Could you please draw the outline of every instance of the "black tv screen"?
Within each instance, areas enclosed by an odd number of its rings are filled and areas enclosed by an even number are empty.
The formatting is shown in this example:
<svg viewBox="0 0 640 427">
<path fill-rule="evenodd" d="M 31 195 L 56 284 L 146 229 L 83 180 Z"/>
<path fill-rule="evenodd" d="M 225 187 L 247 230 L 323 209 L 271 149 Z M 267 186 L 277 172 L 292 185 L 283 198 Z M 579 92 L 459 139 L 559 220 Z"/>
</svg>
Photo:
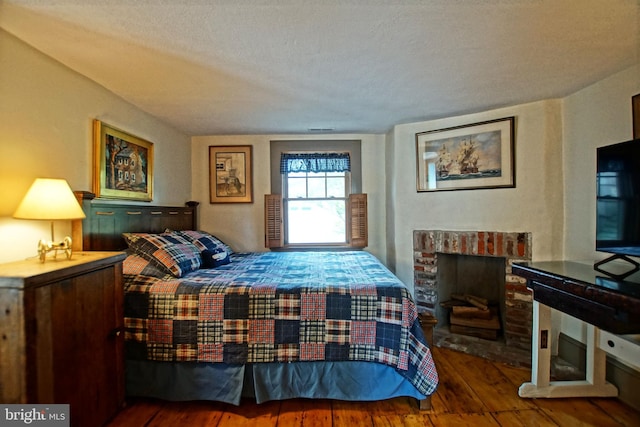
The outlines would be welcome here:
<svg viewBox="0 0 640 427">
<path fill-rule="evenodd" d="M 597 187 L 596 250 L 621 255 L 640 256 L 640 139 L 638 139 L 597 148 Z"/>
</svg>

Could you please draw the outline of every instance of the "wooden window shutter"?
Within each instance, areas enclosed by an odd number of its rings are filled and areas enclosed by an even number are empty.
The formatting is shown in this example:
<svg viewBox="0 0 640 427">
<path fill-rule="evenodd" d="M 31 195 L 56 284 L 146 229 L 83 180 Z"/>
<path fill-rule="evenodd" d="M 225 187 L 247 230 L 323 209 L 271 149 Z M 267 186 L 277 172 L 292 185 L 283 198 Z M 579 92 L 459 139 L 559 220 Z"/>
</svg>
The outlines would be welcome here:
<svg viewBox="0 0 640 427">
<path fill-rule="evenodd" d="M 349 247 L 363 248 L 368 246 L 367 194 L 351 194 L 349 197 L 349 205 L 348 210 L 349 216 L 348 220 L 349 230 Z"/>
<path fill-rule="evenodd" d="M 265 248 L 278 248 L 284 246 L 283 219 L 283 209 L 282 196 L 278 194 L 268 195 L 265 195 Z"/>
</svg>

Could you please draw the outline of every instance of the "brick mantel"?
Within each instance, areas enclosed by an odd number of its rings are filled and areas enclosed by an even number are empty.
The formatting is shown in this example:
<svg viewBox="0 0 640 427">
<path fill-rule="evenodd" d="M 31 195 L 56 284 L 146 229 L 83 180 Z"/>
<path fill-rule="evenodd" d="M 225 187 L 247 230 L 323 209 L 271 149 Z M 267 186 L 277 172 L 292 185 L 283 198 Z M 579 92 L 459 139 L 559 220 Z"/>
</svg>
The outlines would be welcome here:
<svg viewBox="0 0 640 427">
<path fill-rule="evenodd" d="M 414 266 L 414 288 L 419 311 L 435 313 L 436 306 L 439 302 L 438 293 L 438 253 L 494 257 L 505 257 L 505 291 L 504 336 L 507 345 L 529 350 L 531 346 L 532 314 L 532 295 L 526 286 L 526 280 L 513 274 L 511 267 L 514 262 L 531 261 L 531 233 L 523 232 L 473 231 L 415 230 L 413 234 Z"/>
</svg>

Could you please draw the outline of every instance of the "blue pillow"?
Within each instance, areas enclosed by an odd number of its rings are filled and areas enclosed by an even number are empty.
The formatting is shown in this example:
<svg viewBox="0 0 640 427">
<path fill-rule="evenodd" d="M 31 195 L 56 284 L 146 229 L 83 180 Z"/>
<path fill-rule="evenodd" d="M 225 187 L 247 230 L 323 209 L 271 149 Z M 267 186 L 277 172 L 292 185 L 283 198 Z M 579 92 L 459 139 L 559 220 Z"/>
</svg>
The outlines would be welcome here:
<svg viewBox="0 0 640 427">
<path fill-rule="evenodd" d="M 215 268 L 230 263 L 229 255 L 227 251 L 221 248 L 217 248 L 212 250 L 207 249 L 201 252 L 202 263 L 201 267 L 206 269 L 211 268 Z"/>
</svg>

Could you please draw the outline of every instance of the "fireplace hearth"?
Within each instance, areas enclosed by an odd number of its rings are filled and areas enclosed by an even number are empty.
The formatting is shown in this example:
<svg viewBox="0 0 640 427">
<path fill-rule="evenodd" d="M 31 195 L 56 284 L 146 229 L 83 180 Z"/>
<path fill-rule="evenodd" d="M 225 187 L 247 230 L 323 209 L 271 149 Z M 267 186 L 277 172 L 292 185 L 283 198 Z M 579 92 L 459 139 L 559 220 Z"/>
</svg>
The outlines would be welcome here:
<svg viewBox="0 0 640 427">
<path fill-rule="evenodd" d="M 529 366 L 531 356 L 532 306 L 532 294 L 526 287 L 526 280 L 511 273 L 511 266 L 514 262 L 531 261 L 531 233 L 521 232 L 416 230 L 413 234 L 415 296 L 419 311 L 433 314 L 438 320 L 434 333 L 434 342 L 436 346 L 446 347 L 498 361 L 505 361 L 516 365 Z M 442 307 L 440 303 L 451 299 L 451 294 L 470 294 L 489 300 L 497 311 L 501 326 L 498 339 L 491 340 L 451 332 L 450 308 Z"/>
</svg>

